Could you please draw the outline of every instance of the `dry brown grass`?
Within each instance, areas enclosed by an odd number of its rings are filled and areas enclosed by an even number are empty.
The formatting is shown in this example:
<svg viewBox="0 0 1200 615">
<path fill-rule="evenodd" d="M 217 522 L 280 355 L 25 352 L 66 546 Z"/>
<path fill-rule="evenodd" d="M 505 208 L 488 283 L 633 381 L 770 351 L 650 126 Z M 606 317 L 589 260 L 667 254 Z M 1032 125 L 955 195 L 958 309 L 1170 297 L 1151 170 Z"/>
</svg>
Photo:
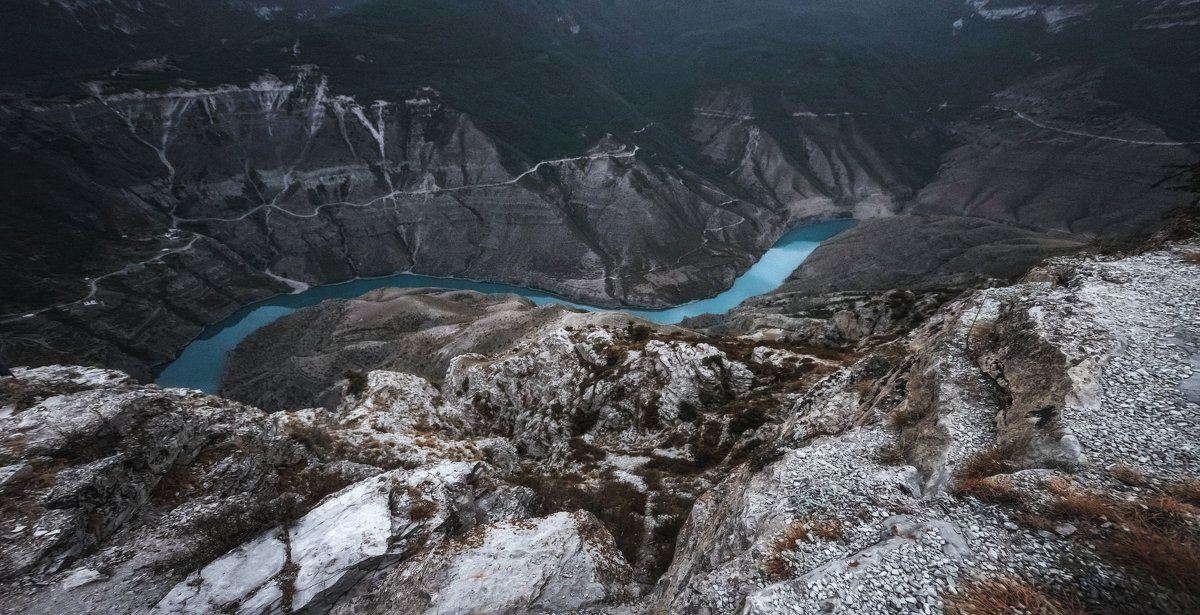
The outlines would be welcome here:
<svg viewBox="0 0 1200 615">
<path fill-rule="evenodd" d="M 1192 520 L 1200 518 L 1200 508 L 1187 503 L 1171 496 L 1161 496 L 1131 504 L 1133 514 L 1137 516 L 1141 522 L 1158 527 L 1187 527 Z"/>
<path fill-rule="evenodd" d="M 949 492 L 958 497 L 974 497 L 984 502 L 997 504 L 1021 502 L 1022 498 L 1020 492 L 1007 482 L 996 479 L 993 475 L 1009 473 L 1016 469 L 1009 460 L 1010 452 L 1009 447 L 995 446 L 978 452 L 964 460 L 955 471 L 953 484 Z"/>
<path fill-rule="evenodd" d="M 1094 521 L 1102 523 L 1108 521 L 1129 526 L 1142 526 L 1165 529 L 1175 528 L 1184 529 L 1200 517 L 1200 509 L 1173 496 L 1159 496 L 1130 500 L 1118 499 L 1108 494 L 1080 489 L 1066 481 L 1059 480 L 1050 482 L 1050 489 L 1057 497 L 1052 504 L 1052 509 L 1059 514 L 1077 519 Z"/>
<path fill-rule="evenodd" d="M 1111 469 L 1110 473 L 1115 479 L 1124 484 L 1136 487 L 1145 487 L 1149 485 L 1149 479 L 1141 472 L 1125 464 L 1118 464 Z"/>
<path fill-rule="evenodd" d="M 1200 251 L 1188 251 L 1183 254 L 1181 258 L 1183 262 L 1195 264 L 1200 264 Z"/>
<path fill-rule="evenodd" d="M 792 578 L 793 574 L 791 570 L 790 565 L 782 553 L 771 552 L 767 557 L 764 564 L 764 574 L 768 580 L 777 582 L 786 580 Z"/>
<path fill-rule="evenodd" d="M 430 519 L 436 514 L 438 507 L 436 503 L 427 499 L 421 499 L 416 502 L 410 507 L 409 514 L 409 518 L 414 521 L 420 521 Z"/>
<path fill-rule="evenodd" d="M 955 473 L 955 478 L 981 478 L 993 476 L 999 474 L 1012 472 L 1016 469 L 1009 460 L 1012 450 L 1008 447 L 998 445 L 978 452 L 964 460 L 957 469 Z"/>
<path fill-rule="evenodd" d="M 1146 499 L 1125 500 L 1106 494 L 1083 490 L 1063 479 L 1049 482 L 1050 491 L 1057 496 L 1052 505 L 1054 511 L 1073 520 L 1092 524 L 1099 535 L 1094 541 L 1097 550 L 1136 575 L 1150 578 L 1164 586 L 1200 596 L 1200 542 L 1195 531 L 1195 522 L 1200 516 L 1200 509 L 1174 496 L 1158 496 Z"/>
<path fill-rule="evenodd" d="M 943 594 L 946 615 L 1007 615 L 1017 613 L 1028 615 L 1084 615 L 1084 610 L 1068 602 L 1051 596 L 1011 577 L 999 576 L 970 582 L 960 594 Z"/>
<path fill-rule="evenodd" d="M 950 492 L 957 497 L 973 497 L 983 502 L 993 504 L 1013 504 L 1022 502 L 1022 493 L 1007 482 L 993 478 L 970 478 L 956 480 Z"/>
<path fill-rule="evenodd" d="M 1200 594 L 1200 547 L 1195 542 L 1183 539 L 1178 536 L 1142 526 L 1135 525 L 1126 532 L 1122 532 L 1098 545 L 1102 551 L 1127 568 L 1149 576 L 1163 585 L 1187 592 L 1195 596 Z"/>
<path fill-rule="evenodd" d="M 819 539 L 827 541 L 836 541 L 841 539 L 844 535 L 844 524 L 838 519 L 833 519 L 810 524 L 810 530 L 812 535 Z"/>
<path fill-rule="evenodd" d="M 1183 480 L 1172 483 L 1166 486 L 1165 491 L 1169 494 L 1183 501 L 1196 506 L 1200 506 L 1200 479 L 1192 478 L 1188 478 Z"/>
<path fill-rule="evenodd" d="M 1072 489 L 1058 494 L 1052 505 L 1052 509 L 1059 514 L 1076 519 L 1091 520 L 1102 522 L 1116 520 L 1116 511 L 1110 505 L 1106 498 L 1097 494 L 1080 490 Z"/>
<path fill-rule="evenodd" d="M 781 534 L 774 539 L 764 563 L 764 573 L 770 580 L 779 581 L 791 578 L 792 574 L 785 553 L 795 550 L 800 543 L 814 543 L 818 540 L 829 541 L 838 541 L 844 536 L 844 524 L 837 518 L 825 520 L 792 521 L 786 526 Z"/>
<path fill-rule="evenodd" d="M 1013 520 L 1017 523 L 1036 530 L 1055 531 L 1058 525 L 1055 521 L 1044 516 L 1030 513 L 1018 513 L 1013 516 Z"/>
</svg>

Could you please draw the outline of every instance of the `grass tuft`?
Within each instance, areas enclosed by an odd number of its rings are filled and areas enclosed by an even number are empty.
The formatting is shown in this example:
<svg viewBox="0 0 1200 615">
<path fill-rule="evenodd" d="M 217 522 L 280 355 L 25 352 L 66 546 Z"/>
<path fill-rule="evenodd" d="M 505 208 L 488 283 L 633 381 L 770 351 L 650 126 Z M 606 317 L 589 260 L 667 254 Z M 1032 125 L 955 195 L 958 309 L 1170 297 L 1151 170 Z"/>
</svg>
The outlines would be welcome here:
<svg viewBox="0 0 1200 615">
<path fill-rule="evenodd" d="M 1067 480 L 1050 481 L 1049 488 L 1057 497 L 1052 505 L 1053 511 L 1081 522 L 1091 523 L 1099 534 L 1094 543 L 1098 550 L 1134 574 L 1152 579 L 1162 585 L 1186 592 L 1194 596 L 1200 596 L 1200 546 L 1194 528 L 1200 509 L 1174 496 L 1163 496 L 1146 499 L 1127 500 L 1077 488 Z"/>
<path fill-rule="evenodd" d="M 1183 480 L 1169 484 L 1165 489 L 1167 493 L 1183 501 L 1196 506 L 1200 506 L 1200 479 L 1192 478 L 1188 478 Z"/>
<path fill-rule="evenodd" d="M 1008 483 L 994 478 L 995 475 L 1009 473 L 1017 469 L 1009 460 L 1010 448 L 1001 446 L 995 446 L 978 452 L 964 460 L 954 472 L 953 482 L 950 493 L 958 497 L 974 497 L 984 502 L 996 504 L 1020 502 L 1022 498 L 1020 492 Z"/>
<path fill-rule="evenodd" d="M 1021 581 L 1005 576 L 998 576 L 990 578 L 973 581 L 960 594 L 944 594 L 945 614 L 950 615 L 1007 615 L 1018 613 L 1025 615 L 1084 615 L 1084 610 L 1066 601 L 1051 596 Z"/>
<path fill-rule="evenodd" d="M 1127 532 L 1122 532 L 1100 544 L 1100 549 L 1116 561 L 1131 569 L 1149 576 L 1163 585 L 1184 591 L 1200 597 L 1200 549 L 1195 542 L 1182 540 L 1177 536 L 1134 524 Z"/>
<path fill-rule="evenodd" d="M 800 543 L 814 543 L 818 541 L 837 541 L 844 537 L 844 525 L 838 518 L 823 520 L 792 521 L 786 526 L 781 534 L 774 539 L 764 563 L 764 574 L 773 581 L 781 581 L 792 578 L 792 572 L 785 554 L 795 550 Z"/>
<path fill-rule="evenodd" d="M 1110 474 L 1117 480 L 1126 485 L 1136 487 L 1145 487 L 1149 485 L 1149 480 L 1143 473 L 1125 464 L 1118 464 L 1110 470 Z"/>
</svg>

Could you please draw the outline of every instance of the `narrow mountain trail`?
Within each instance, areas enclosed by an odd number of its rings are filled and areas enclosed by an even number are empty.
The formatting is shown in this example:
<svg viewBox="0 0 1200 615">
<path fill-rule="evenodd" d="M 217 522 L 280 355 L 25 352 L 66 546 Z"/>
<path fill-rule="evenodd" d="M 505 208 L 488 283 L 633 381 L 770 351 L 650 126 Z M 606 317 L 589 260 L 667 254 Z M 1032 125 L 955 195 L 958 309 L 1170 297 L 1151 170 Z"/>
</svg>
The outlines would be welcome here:
<svg viewBox="0 0 1200 615">
<path fill-rule="evenodd" d="M 543 166 L 609 158 L 619 159 L 624 158 L 634 158 L 639 148 L 635 146 L 631 151 L 620 150 L 582 156 L 542 161 L 512 179 L 501 182 L 445 187 L 436 187 L 413 190 L 396 190 L 363 203 L 339 202 L 323 204 L 306 213 L 295 212 L 282 207 L 274 202 L 262 204 L 251 209 L 238 216 L 228 218 L 212 217 L 190 218 L 176 218 L 180 222 L 231 222 L 243 220 L 263 210 L 271 209 L 291 217 L 304 219 L 316 217 L 325 208 L 365 208 L 403 196 L 424 196 L 478 189 L 497 188 L 517 185 L 521 180 L 539 171 Z"/>
<path fill-rule="evenodd" d="M 1166 147 L 1184 147 L 1200 145 L 1200 141 L 1155 141 L 1133 140 L 1066 129 L 1045 124 L 1034 119 L 1022 112 L 1012 108 L 988 105 L 987 108 L 1012 114 L 1016 117 L 1034 126 L 1039 128 L 1073 136 L 1123 143 L 1133 145 L 1159 146 Z"/>
<path fill-rule="evenodd" d="M 129 264 L 118 270 L 88 279 L 88 291 L 85 296 L 77 300 L 55 304 L 30 312 L 0 316 L 0 324 L 6 324 L 33 317 L 56 309 L 60 309 L 79 304 L 88 305 L 90 301 L 94 301 L 99 289 L 98 285 L 100 281 L 127 273 L 150 264 L 161 261 L 168 256 L 190 251 L 194 246 L 204 235 L 194 234 L 187 244 L 178 248 L 164 248 L 162 252 L 150 258 Z"/>
</svg>

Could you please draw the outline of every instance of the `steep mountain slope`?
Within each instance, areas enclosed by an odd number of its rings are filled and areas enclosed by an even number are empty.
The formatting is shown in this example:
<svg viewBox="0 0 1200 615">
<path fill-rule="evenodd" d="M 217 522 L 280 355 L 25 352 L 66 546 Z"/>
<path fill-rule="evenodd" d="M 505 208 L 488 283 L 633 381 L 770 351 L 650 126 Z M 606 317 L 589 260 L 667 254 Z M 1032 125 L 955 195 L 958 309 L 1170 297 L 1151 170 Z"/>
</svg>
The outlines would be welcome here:
<svg viewBox="0 0 1200 615">
<path fill-rule="evenodd" d="M 499 145 L 465 116 L 442 105 L 435 92 L 422 89 L 403 101 L 363 106 L 328 92 L 323 76 L 303 73 L 294 84 L 266 78 L 246 88 L 108 96 L 98 91 L 95 100 L 67 106 L 8 108 L 6 159 L 23 179 L 6 187 L 4 231 L 14 238 L 14 250 L 6 255 L 5 324 L 57 346 L 60 356 L 85 356 L 142 373 L 240 303 L 288 288 L 407 271 L 504 281 L 542 288 L 599 305 L 668 306 L 704 296 L 731 283 L 795 219 L 784 212 L 739 201 L 699 178 L 644 162 L 633 147 L 607 141 L 575 157 L 540 162 L 505 159 Z M 14 356 L 44 353 L 44 345 L 13 342 L 5 351 Z M 837 216 L 840 208 L 831 202 L 808 215 Z M 24 319 L 23 311 L 46 301 L 56 304 Z M 90 351 L 80 333 L 108 343 Z"/>
<path fill-rule="evenodd" d="M 192 3 L 51 2 L 19 1 L 26 18 L 5 23 L 22 47 L 5 49 L 4 64 L 22 71 L 0 74 L 0 160 L 11 173 L 0 186 L 0 304 L 3 352 L 9 362 L 81 361 L 123 368 L 144 378 L 204 328 L 247 302 L 299 286 L 407 271 L 509 282 L 538 287 L 601 306 L 665 306 L 717 293 L 787 229 L 806 220 L 850 216 L 878 221 L 831 243 L 802 277 L 820 281 L 841 275 L 851 249 L 868 249 L 837 289 L 874 288 L 894 276 L 915 287 L 1008 274 L 1069 246 L 1145 236 L 1186 199 L 1158 184 L 1174 165 L 1194 162 L 1200 137 L 1200 50 L 1188 3 L 1115 2 L 1097 6 L 898 0 L 838 3 L 823 0 L 693 3 L 530 0 L 484 4 L 459 0 L 369 0 L 353 3 L 220 3 L 200 28 Z M 45 40 L 74 40 L 52 54 Z M 64 34 L 30 41 L 27 32 Z M 119 14 L 138 27 L 117 28 Z"/>
</svg>

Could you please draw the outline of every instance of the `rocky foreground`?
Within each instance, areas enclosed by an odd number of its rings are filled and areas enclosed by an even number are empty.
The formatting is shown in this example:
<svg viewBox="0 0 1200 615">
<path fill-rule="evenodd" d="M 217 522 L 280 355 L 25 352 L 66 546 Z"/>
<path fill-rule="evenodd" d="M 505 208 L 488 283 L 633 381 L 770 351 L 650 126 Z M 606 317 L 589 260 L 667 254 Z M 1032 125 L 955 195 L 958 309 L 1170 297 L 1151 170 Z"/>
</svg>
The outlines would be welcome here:
<svg viewBox="0 0 1200 615">
<path fill-rule="evenodd" d="M 505 348 L 453 356 L 441 377 L 425 379 L 394 360 L 387 370 L 345 373 L 338 398 L 324 407 L 273 412 L 197 392 L 138 385 L 120 372 L 65 366 L 17 370 L 0 387 L 0 612 L 168 613 L 943 613 L 1128 613 L 1184 613 L 1200 608 L 1200 244 L 1192 242 L 1121 258 L 1079 256 L 1054 259 L 1013 285 L 946 297 L 842 297 L 835 313 L 723 323 L 744 337 L 709 335 L 551 308 L 522 318 L 535 325 Z M 782 340 L 781 329 L 808 331 L 810 344 Z"/>
</svg>

